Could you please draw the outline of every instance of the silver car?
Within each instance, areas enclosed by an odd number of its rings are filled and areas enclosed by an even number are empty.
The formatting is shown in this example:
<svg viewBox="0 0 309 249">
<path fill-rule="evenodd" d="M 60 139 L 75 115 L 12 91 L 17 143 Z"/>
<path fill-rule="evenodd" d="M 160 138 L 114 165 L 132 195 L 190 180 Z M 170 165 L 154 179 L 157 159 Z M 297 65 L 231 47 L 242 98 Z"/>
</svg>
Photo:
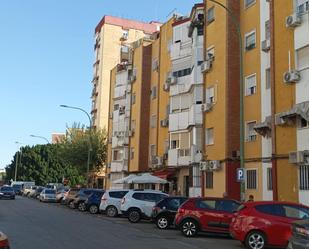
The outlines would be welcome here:
<svg viewBox="0 0 309 249">
<path fill-rule="evenodd" d="M 121 189 L 117 190 L 110 190 L 106 191 L 102 197 L 100 205 L 100 211 L 106 213 L 107 216 L 111 217 L 115 217 L 120 214 L 121 214 L 120 207 L 122 198 L 130 191 L 127 189 Z"/>
<path fill-rule="evenodd" d="M 40 202 L 56 202 L 56 190 L 51 189 L 47 189 L 45 188 L 40 194 L 39 198 Z"/>
</svg>

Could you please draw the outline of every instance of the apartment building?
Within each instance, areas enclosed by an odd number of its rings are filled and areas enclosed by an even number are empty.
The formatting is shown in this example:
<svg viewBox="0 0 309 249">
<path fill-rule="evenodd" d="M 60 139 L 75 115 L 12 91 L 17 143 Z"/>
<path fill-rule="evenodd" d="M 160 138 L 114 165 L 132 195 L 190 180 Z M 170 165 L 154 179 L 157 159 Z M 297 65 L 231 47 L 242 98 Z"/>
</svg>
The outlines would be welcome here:
<svg viewBox="0 0 309 249">
<path fill-rule="evenodd" d="M 95 43 L 94 47 L 95 57 L 95 61 L 93 65 L 93 71 L 94 69 L 92 84 L 93 84 L 92 99 L 92 108 L 91 112 L 92 116 L 92 126 L 99 128 L 103 128 L 108 126 L 108 115 L 109 111 L 108 107 L 110 88 L 110 72 L 116 65 L 120 63 L 120 52 L 122 45 L 129 44 L 146 36 L 148 36 L 159 30 L 159 24 L 155 22 L 146 23 L 110 16 L 104 16 L 95 29 Z"/>
<path fill-rule="evenodd" d="M 191 16 L 179 18 L 173 23 L 173 37 L 171 47 L 171 56 L 172 70 L 168 78 L 170 101 L 169 126 L 169 137 L 170 144 L 168 152 L 168 167 L 173 167 L 177 168 L 177 192 L 182 195 L 191 196 L 197 196 L 201 195 L 200 177 L 200 170 L 199 163 L 202 158 L 202 110 L 201 108 L 203 100 L 203 79 L 201 69 L 201 63 L 203 60 L 203 27 L 204 21 L 203 4 L 198 4 L 193 7 Z"/>
<path fill-rule="evenodd" d="M 245 196 L 245 200 L 252 194 L 256 200 L 280 200 L 299 201 L 308 205 L 308 183 L 309 179 L 308 166 L 308 92 L 308 13 L 309 5 L 308 1 L 291 1 L 243 0 L 238 2 L 225 0 L 220 2 L 231 10 L 235 19 L 239 22 L 242 39 L 244 94 L 243 100 L 244 106 L 244 118 Z M 239 197 L 239 186 L 236 180 L 236 169 L 239 165 L 239 123 L 240 104 L 239 87 L 239 39 L 230 15 L 220 5 L 205 0 L 205 14 L 206 18 L 205 33 L 205 60 L 203 67 L 206 93 L 204 121 L 205 131 L 205 152 L 206 162 L 201 165 L 205 195 L 216 196 L 226 195 L 235 198 Z"/>
<path fill-rule="evenodd" d="M 151 73 L 151 59 L 152 45 L 150 39 L 144 38 L 130 44 L 122 45 L 120 53 L 120 57 L 121 61 L 111 72 L 109 115 L 109 127 L 108 132 L 109 136 L 107 174 L 109 175 L 106 188 L 122 188 L 126 185 L 115 183 L 116 181 L 125 177 L 132 173 L 136 173 L 143 172 L 148 170 L 148 144 L 149 139 L 148 135 L 149 129 L 149 104 Z"/>
</svg>

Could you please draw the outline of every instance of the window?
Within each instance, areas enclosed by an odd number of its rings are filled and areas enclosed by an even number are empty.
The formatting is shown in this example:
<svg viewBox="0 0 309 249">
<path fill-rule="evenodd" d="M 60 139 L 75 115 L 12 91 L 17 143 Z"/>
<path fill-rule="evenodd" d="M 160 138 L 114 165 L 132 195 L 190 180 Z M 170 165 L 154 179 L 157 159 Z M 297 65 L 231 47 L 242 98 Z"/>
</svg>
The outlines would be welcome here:
<svg viewBox="0 0 309 249">
<path fill-rule="evenodd" d="M 266 77 L 265 81 L 266 85 L 266 89 L 270 89 L 270 84 L 271 84 L 270 80 L 271 82 L 270 75 L 270 68 L 267 68 L 265 71 L 265 79 Z"/>
<path fill-rule="evenodd" d="M 299 189 L 302 190 L 309 190 L 309 165 L 300 165 L 299 168 Z"/>
<path fill-rule="evenodd" d="M 211 88 L 207 88 L 206 91 L 206 103 L 212 104 L 215 103 L 215 87 L 209 87 Z"/>
<path fill-rule="evenodd" d="M 255 132 L 254 128 L 256 124 L 256 121 L 252 121 L 254 122 L 248 122 L 246 126 L 246 141 L 249 142 L 255 141 L 257 137 L 256 130 Z"/>
<path fill-rule="evenodd" d="M 150 146 L 150 156 L 151 158 L 155 156 L 156 156 L 156 145 L 152 144 Z"/>
<path fill-rule="evenodd" d="M 239 203 L 231 200 L 218 200 L 217 203 L 217 208 L 216 208 L 218 211 L 222 211 L 230 213 L 232 213 L 238 209 L 240 205 Z"/>
<path fill-rule="evenodd" d="M 214 143 L 214 128 L 207 128 L 206 131 L 206 145 L 213 145 Z"/>
<path fill-rule="evenodd" d="M 191 155 L 191 153 L 190 149 L 180 149 L 179 152 L 178 156 L 181 157 L 186 157 Z"/>
<path fill-rule="evenodd" d="M 136 93 L 133 93 L 132 96 L 132 105 L 136 103 Z"/>
<path fill-rule="evenodd" d="M 247 8 L 253 5 L 254 4 L 256 0 L 245 0 L 245 8 Z"/>
<path fill-rule="evenodd" d="M 190 68 L 185 68 L 187 69 L 183 69 L 178 71 L 173 72 L 173 76 L 176 77 L 180 77 L 178 78 L 186 76 L 191 74 L 192 69 Z"/>
<path fill-rule="evenodd" d="M 199 36 L 203 36 L 204 32 L 204 27 L 202 25 L 198 25 L 197 28 L 197 35 Z"/>
<path fill-rule="evenodd" d="M 179 140 L 172 140 L 171 143 L 171 149 L 178 149 L 179 147 Z"/>
<path fill-rule="evenodd" d="M 206 174 L 205 181 L 205 185 L 206 189 L 213 189 L 213 172 L 208 172 L 208 171 L 204 174 Z"/>
<path fill-rule="evenodd" d="M 299 128 L 305 128 L 309 127 L 309 123 L 306 119 L 302 118 L 300 118 L 299 121 Z"/>
<path fill-rule="evenodd" d="M 185 198 L 170 198 L 172 199 L 167 199 L 167 203 L 168 209 L 175 211 L 177 211 L 181 204 L 185 202 L 183 201 L 187 201 L 186 200 Z"/>
<path fill-rule="evenodd" d="M 208 9 L 207 12 L 207 21 L 206 19 L 207 23 L 208 24 L 214 21 L 214 7 L 212 7 Z"/>
<path fill-rule="evenodd" d="M 152 71 L 157 71 L 159 67 L 159 62 L 157 58 L 156 58 L 152 60 Z"/>
<path fill-rule="evenodd" d="M 262 213 L 270 215 L 279 216 L 284 216 L 284 211 L 282 207 L 282 205 L 274 204 L 276 205 L 272 204 L 271 205 L 265 204 L 267 205 L 259 205 L 255 207 L 256 210 Z"/>
<path fill-rule="evenodd" d="M 151 115 L 150 126 L 152 128 L 156 128 L 157 118 L 157 116 L 155 115 Z"/>
<path fill-rule="evenodd" d="M 297 9 L 298 9 L 297 12 L 298 10 L 298 14 L 303 14 L 307 12 L 309 12 L 309 1 L 305 1 L 305 2 L 299 5 Z"/>
<path fill-rule="evenodd" d="M 270 32 L 270 22 L 268 19 L 265 23 L 265 38 L 266 40 L 270 40 L 271 33 Z"/>
<path fill-rule="evenodd" d="M 122 153 L 123 155 L 122 151 L 118 150 L 114 150 L 113 153 L 113 160 L 115 161 L 119 161 L 123 159 L 123 157 Z"/>
<path fill-rule="evenodd" d="M 130 160 L 133 160 L 134 158 L 134 150 L 133 146 L 130 150 Z"/>
<path fill-rule="evenodd" d="M 249 169 L 251 170 L 246 170 L 246 185 L 247 189 L 257 189 L 257 170 L 253 170 Z"/>
<path fill-rule="evenodd" d="M 155 86 L 153 86 L 151 90 L 151 98 L 154 99 L 156 98 L 157 94 L 157 87 Z"/>
<path fill-rule="evenodd" d="M 119 104 L 115 104 L 114 107 L 114 111 L 118 110 L 119 108 Z"/>
<path fill-rule="evenodd" d="M 125 40 L 127 40 L 129 35 L 129 30 L 123 30 L 122 33 L 122 38 Z"/>
<path fill-rule="evenodd" d="M 112 198 L 120 199 L 124 197 L 128 192 L 129 191 L 111 191 L 110 193 L 109 191 L 109 196 Z"/>
<path fill-rule="evenodd" d="M 252 95 L 256 93 L 256 74 L 246 77 L 245 82 L 246 87 L 245 90 L 246 90 L 245 95 L 248 96 Z"/>
<path fill-rule="evenodd" d="M 283 205 L 284 213 L 285 213 L 285 217 L 296 219 L 308 219 L 309 217 L 309 209 L 304 207 L 295 206 L 291 205 Z"/>
<path fill-rule="evenodd" d="M 267 190 L 271 191 L 272 189 L 273 191 L 272 176 L 272 168 L 267 168 Z"/>
<path fill-rule="evenodd" d="M 253 32 L 247 33 L 245 36 L 245 47 L 246 51 L 248 51 L 254 49 L 256 46 L 256 34 L 254 30 Z"/>
</svg>

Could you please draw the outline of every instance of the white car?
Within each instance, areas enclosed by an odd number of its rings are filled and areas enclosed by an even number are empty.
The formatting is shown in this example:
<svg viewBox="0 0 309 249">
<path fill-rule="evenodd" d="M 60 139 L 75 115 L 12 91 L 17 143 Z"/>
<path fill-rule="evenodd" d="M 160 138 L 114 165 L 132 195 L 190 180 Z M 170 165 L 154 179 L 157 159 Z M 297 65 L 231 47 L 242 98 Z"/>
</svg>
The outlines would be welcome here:
<svg viewBox="0 0 309 249">
<path fill-rule="evenodd" d="M 62 199 L 63 201 L 68 194 L 69 190 L 70 189 L 63 189 L 59 190 L 56 194 L 56 202 L 62 202 Z"/>
<path fill-rule="evenodd" d="M 109 190 L 105 192 L 101 199 L 100 208 L 99 206 L 100 212 L 105 212 L 107 216 L 111 217 L 115 217 L 120 214 L 121 214 L 120 207 L 122 198 L 129 192 L 129 189 L 119 189 L 117 190 Z"/>
<path fill-rule="evenodd" d="M 33 194 L 37 188 L 37 186 L 26 186 L 25 188 L 24 186 L 23 195 L 28 197 L 31 196 L 32 192 Z"/>
<path fill-rule="evenodd" d="M 40 202 L 55 202 L 56 200 L 56 190 L 51 189 L 47 189 L 45 188 L 40 194 L 39 198 Z"/>
<path fill-rule="evenodd" d="M 133 223 L 135 223 L 139 222 L 141 218 L 147 219 L 151 219 L 152 211 L 156 203 L 165 198 L 169 196 L 166 194 L 160 191 L 150 190 L 130 190 L 122 199 L 121 205 L 120 209 L 123 215 L 128 217 L 128 220 Z"/>
</svg>

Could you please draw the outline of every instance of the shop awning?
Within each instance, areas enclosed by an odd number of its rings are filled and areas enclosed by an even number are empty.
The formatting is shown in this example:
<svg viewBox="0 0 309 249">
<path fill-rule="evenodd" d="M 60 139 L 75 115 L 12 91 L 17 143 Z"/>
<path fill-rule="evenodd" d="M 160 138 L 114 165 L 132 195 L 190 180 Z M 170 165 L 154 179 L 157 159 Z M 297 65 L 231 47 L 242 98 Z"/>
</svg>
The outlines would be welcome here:
<svg viewBox="0 0 309 249">
<path fill-rule="evenodd" d="M 134 184 L 132 183 L 139 184 L 163 184 L 168 183 L 167 180 L 165 180 L 159 177 L 155 176 L 152 175 L 148 173 L 144 173 L 144 174 L 136 176 L 128 180 L 127 183 L 129 183 Z"/>
<path fill-rule="evenodd" d="M 167 169 L 166 170 L 162 170 L 158 171 L 152 173 L 152 175 L 159 177 L 166 180 L 169 178 L 173 177 L 175 174 L 175 170 L 171 170 Z"/>
<path fill-rule="evenodd" d="M 119 179 L 112 182 L 115 184 L 124 184 L 128 183 L 129 180 L 137 176 L 134 174 L 130 174 L 132 175 L 129 175 L 121 179 Z"/>
<path fill-rule="evenodd" d="M 266 117 L 264 122 L 257 123 L 254 127 L 254 130 L 259 134 L 263 136 L 269 136 L 271 131 L 271 116 L 268 116 Z"/>
<path fill-rule="evenodd" d="M 293 108 L 288 111 L 280 113 L 275 116 L 277 116 L 284 120 L 287 120 L 292 119 L 296 117 L 300 117 L 304 119 L 309 122 L 309 101 L 305 101 L 307 102 L 304 102 L 294 105 Z"/>
</svg>

